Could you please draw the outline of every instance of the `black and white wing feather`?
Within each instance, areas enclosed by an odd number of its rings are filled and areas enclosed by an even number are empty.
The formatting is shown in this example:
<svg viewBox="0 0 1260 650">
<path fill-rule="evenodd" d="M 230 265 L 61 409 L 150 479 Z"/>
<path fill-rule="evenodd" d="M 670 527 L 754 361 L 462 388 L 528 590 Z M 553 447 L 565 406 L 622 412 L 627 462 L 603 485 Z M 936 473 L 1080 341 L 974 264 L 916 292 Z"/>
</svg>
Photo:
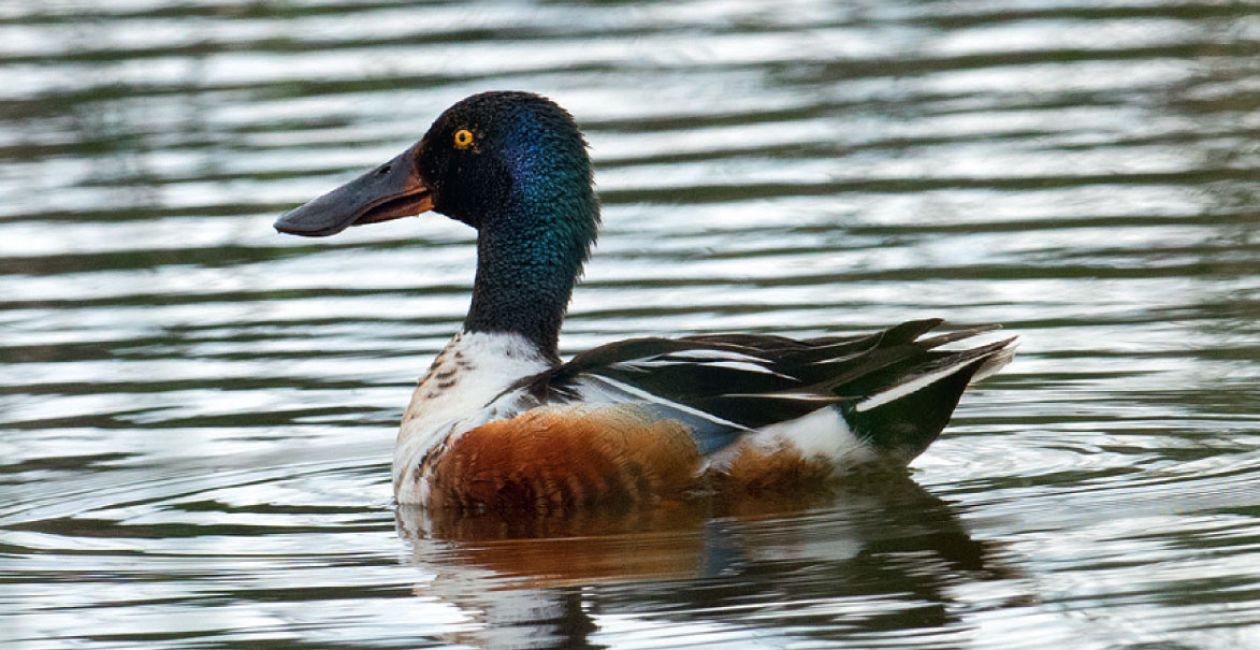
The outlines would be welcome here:
<svg viewBox="0 0 1260 650">
<path fill-rule="evenodd" d="M 997 328 L 980 327 L 924 338 L 924 334 L 943 322 L 936 319 L 908 322 L 883 331 L 857 336 L 834 336 L 801 340 L 771 335 L 735 334 L 631 339 L 606 345 L 575 356 L 570 362 L 525 380 L 518 386 L 541 403 L 632 403 L 664 417 L 677 419 L 692 427 L 700 451 L 707 454 L 729 445 L 745 433 L 779 422 L 787 422 L 829 406 L 837 406 L 855 429 L 878 443 L 880 434 L 902 438 L 919 433 L 902 431 L 901 422 L 922 418 L 936 437 L 970 379 L 988 365 L 1001 365 L 1009 360 L 1011 339 L 967 350 L 939 350 L 942 346 Z M 885 421 L 899 430 L 894 432 L 866 431 Z M 889 411 L 907 408 L 926 411 L 893 418 Z M 948 384 L 948 391 L 933 390 L 939 384 Z"/>
</svg>

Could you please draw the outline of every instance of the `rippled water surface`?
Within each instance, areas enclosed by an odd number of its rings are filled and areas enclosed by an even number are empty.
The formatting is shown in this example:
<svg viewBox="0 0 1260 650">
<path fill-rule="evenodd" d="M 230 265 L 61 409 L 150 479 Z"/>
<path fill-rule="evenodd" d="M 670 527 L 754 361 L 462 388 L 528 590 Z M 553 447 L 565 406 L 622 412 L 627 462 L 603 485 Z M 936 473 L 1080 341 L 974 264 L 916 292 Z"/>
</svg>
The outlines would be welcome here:
<svg viewBox="0 0 1260 650">
<path fill-rule="evenodd" d="M 1136 1 L 525 3 L 423 5 L 393 0 L 5 0 L 0 11 L 0 644 L 6 647 L 605 647 L 1260 648 L 1260 4 Z M 1017 362 L 964 399 L 953 425 L 902 481 L 842 486 L 833 494 L 525 521 L 431 517 L 391 504 L 388 467 L 395 428 L 414 382 L 463 317 L 474 268 L 473 232 L 437 216 L 396 221 L 316 241 L 275 235 L 273 217 L 402 150 L 453 100 L 497 87 L 537 90 L 568 106 L 590 135 L 606 226 L 561 338 L 565 354 L 627 336 L 743 330 L 797 335 L 858 331 L 939 314 L 960 325 L 1001 321 L 1024 340 Z"/>
</svg>

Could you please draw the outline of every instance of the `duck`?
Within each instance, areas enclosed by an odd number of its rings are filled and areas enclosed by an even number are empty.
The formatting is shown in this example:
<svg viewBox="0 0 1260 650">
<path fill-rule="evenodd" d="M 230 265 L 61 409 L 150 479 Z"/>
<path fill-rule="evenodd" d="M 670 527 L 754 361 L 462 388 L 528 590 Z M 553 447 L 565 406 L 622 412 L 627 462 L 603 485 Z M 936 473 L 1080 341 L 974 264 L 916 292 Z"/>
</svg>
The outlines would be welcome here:
<svg viewBox="0 0 1260 650">
<path fill-rule="evenodd" d="M 421 378 L 402 417 L 393 453 L 392 484 L 396 503 L 431 510 L 545 512 L 632 507 L 690 499 L 703 494 L 747 494 L 810 489 L 876 467 L 904 467 L 940 436 L 968 385 L 1003 368 L 1014 357 L 1015 336 L 981 344 L 957 344 L 1000 327 L 986 324 L 937 334 L 942 319 L 913 320 L 870 333 L 798 338 L 756 332 L 640 337 L 608 343 L 561 360 L 557 342 L 568 304 L 595 243 L 601 216 L 586 139 L 572 115 L 549 98 L 523 91 L 490 91 L 469 96 L 443 111 L 419 140 L 391 160 L 281 216 L 273 225 L 280 233 L 308 237 L 332 236 L 348 228 L 430 213 L 441 214 L 476 229 L 477 261 L 470 306 L 462 325 Z"/>
</svg>

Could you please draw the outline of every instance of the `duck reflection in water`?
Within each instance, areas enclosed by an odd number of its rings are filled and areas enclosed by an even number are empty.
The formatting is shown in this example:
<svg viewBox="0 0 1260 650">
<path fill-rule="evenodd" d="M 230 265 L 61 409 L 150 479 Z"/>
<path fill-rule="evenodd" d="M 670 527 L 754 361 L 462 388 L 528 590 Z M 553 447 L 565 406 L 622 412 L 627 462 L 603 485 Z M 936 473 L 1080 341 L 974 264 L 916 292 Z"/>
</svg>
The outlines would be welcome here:
<svg viewBox="0 0 1260 650">
<path fill-rule="evenodd" d="M 836 640 L 858 634 L 895 629 L 930 631 L 958 626 L 964 609 L 955 592 L 969 583 L 1013 580 L 1020 577 L 995 543 L 972 539 L 952 506 L 928 493 L 902 473 L 891 477 L 881 472 L 877 480 L 854 479 L 800 495 L 720 496 L 619 512 L 593 511 L 531 516 L 432 510 L 403 506 L 397 512 L 398 531 L 412 546 L 412 562 L 433 576 L 415 587 L 416 594 L 450 603 L 471 619 L 464 630 L 442 640 L 481 647 L 599 647 L 600 634 L 646 632 L 663 625 L 704 624 L 703 634 L 753 634 L 760 638 Z M 1024 604 L 1021 595 L 1000 604 Z M 986 591 L 1016 595 L 1010 588 Z"/>
</svg>

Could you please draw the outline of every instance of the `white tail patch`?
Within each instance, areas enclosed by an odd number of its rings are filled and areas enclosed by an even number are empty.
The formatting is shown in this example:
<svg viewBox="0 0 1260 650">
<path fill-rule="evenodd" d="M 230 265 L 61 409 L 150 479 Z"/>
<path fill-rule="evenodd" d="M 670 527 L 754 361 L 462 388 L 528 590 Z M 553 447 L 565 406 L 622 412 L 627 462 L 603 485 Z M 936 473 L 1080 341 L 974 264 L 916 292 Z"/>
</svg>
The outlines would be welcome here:
<svg viewBox="0 0 1260 650">
<path fill-rule="evenodd" d="M 834 459 L 840 459 L 861 448 L 861 443 L 849 428 L 838 409 L 828 407 L 824 407 L 796 419 L 764 427 L 755 438 L 759 439 L 765 436 L 791 442 L 796 449 L 805 457 L 820 457 Z"/>
<path fill-rule="evenodd" d="M 747 443 L 772 453 L 786 451 L 800 454 L 801 458 L 824 460 L 833 464 L 837 472 L 850 465 L 874 460 L 877 456 L 874 450 L 860 440 L 852 431 L 838 409 L 826 406 L 795 419 L 768 425 L 757 430 L 752 435 L 745 439 Z M 734 444 L 719 452 L 712 460 L 710 466 L 719 470 L 725 469 L 744 450 L 740 444 Z"/>
</svg>

